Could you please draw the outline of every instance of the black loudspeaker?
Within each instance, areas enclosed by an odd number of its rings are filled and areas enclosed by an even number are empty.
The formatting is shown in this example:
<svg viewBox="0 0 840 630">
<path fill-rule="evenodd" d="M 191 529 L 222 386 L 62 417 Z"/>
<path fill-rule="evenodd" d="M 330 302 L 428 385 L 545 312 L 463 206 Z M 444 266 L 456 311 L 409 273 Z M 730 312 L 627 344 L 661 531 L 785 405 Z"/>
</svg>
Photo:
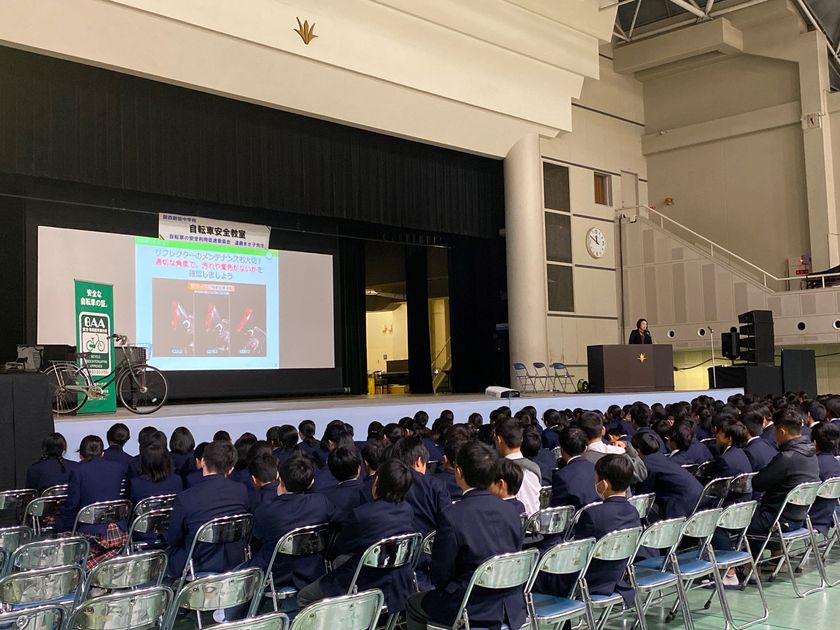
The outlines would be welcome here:
<svg viewBox="0 0 840 630">
<path fill-rule="evenodd" d="M 775 344 L 773 318 L 772 311 L 765 311 L 755 310 L 740 314 L 738 318 L 740 323 L 739 336 L 740 358 L 752 364 L 765 364 L 770 365 L 774 364 Z"/>
<path fill-rule="evenodd" d="M 710 386 L 717 389 L 734 388 L 743 388 L 745 394 L 764 396 L 770 395 L 777 397 L 783 395 L 782 370 L 777 366 L 763 366 L 741 365 L 739 366 L 708 368 L 708 373 Z"/>
<path fill-rule="evenodd" d="M 815 399 L 817 395 L 817 381 L 815 359 L 815 351 L 811 350 L 786 349 L 781 351 L 781 362 L 784 391 L 798 393 L 804 391 L 809 399 Z"/>
<path fill-rule="evenodd" d="M 739 343 L 740 337 L 738 331 L 732 331 L 728 332 L 721 333 L 721 347 L 723 356 L 732 360 L 738 359 L 740 355 L 740 348 Z"/>
<path fill-rule="evenodd" d="M 3 456 L 0 460 L 0 489 L 25 488 L 26 474 L 27 467 L 38 460 L 41 453 L 40 445 L 43 438 L 55 430 L 51 405 L 51 390 L 47 375 L 40 373 L 10 373 L 0 375 L 0 441 L 4 446 Z"/>
</svg>

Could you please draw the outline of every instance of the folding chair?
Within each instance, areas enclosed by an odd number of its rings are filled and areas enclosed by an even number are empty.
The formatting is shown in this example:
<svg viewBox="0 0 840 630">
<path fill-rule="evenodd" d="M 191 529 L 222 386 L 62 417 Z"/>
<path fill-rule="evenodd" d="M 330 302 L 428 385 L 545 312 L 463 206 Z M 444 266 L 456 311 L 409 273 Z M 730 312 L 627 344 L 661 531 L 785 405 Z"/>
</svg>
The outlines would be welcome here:
<svg viewBox="0 0 840 630">
<path fill-rule="evenodd" d="M 765 563 L 776 558 L 760 558 L 770 542 L 778 543 L 782 551 L 782 555 L 768 581 L 774 581 L 783 565 L 787 566 L 794 592 L 799 597 L 805 597 L 813 593 L 823 591 L 827 583 L 818 544 L 811 524 L 810 517 L 806 514 L 804 527 L 787 532 L 783 531 L 780 521 L 785 508 L 789 505 L 804 507 L 810 507 L 816 498 L 822 482 L 809 482 L 798 485 L 788 493 L 781 507 L 775 517 L 767 535 L 759 537 L 749 536 L 760 545 L 759 550 L 756 555 L 757 560 L 756 565 Z M 803 549 L 806 553 L 810 550 L 814 554 L 820 579 L 820 586 L 801 592 L 796 581 L 795 572 L 791 559 L 792 546 L 799 542 L 804 543 Z M 756 570 L 756 578 L 760 579 Z"/>
<path fill-rule="evenodd" d="M 828 581 L 827 566 L 829 555 L 834 545 L 840 538 L 840 517 L 838 517 L 838 506 L 832 510 L 833 536 L 830 532 L 826 535 L 826 547 L 822 554 L 822 560 L 824 568 L 826 572 L 826 582 L 829 587 L 833 587 L 840 583 L 840 579 L 832 582 Z M 840 478 L 830 478 L 823 482 L 818 491 L 818 499 L 831 500 L 837 504 L 840 497 Z"/>
<path fill-rule="evenodd" d="M 4 516 L 4 522 L 13 524 L 17 524 L 22 521 L 26 506 L 38 496 L 37 490 L 31 489 L 12 490 L 0 491 L 0 511 L 14 510 L 14 515 L 7 522 Z"/>
<path fill-rule="evenodd" d="M 163 630 L 172 630 L 179 610 L 183 608 L 196 612 L 199 628 L 202 627 L 200 613 L 235 607 L 250 603 L 246 617 L 253 617 L 261 600 L 259 595 L 263 582 L 263 573 L 261 569 L 254 567 L 242 570 L 199 578 L 183 586 L 177 593 L 168 613 Z"/>
<path fill-rule="evenodd" d="M 221 630 L 288 630 L 289 626 L 289 618 L 286 614 L 279 612 L 273 612 L 258 617 L 242 619 L 238 621 L 223 623 L 213 627 Z"/>
<path fill-rule="evenodd" d="M 170 509 L 174 507 L 176 494 L 165 494 L 148 497 L 137 502 L 132 512 L 131 521 L 142 515 L 155 510 Z"/>
<path fill-rule="evenodd" d="M 0 563 L 0 578 L 8 573 L 9 562 L 14 551 L 24 544 L 31 542 L 32 536 L 32 532 L 29 527 L 23 526 L 0 528 L 0 558 L 2 558 L 2 563 Z"/>
<path fill-rule="evenodd" d="M 0 627 L 6 628 L 11 627 L 17 630 L 63 630 L 65 612 L 62 606 L 55 604 L 49 604 L 10 612 L 0 613 Z"/>
<path fill-rule="evenodd" d="M 513 365 L 514 370 L 523 392 L 527 392 L 529 383 L 533 392 L 536 393 L 537 389 L 534 376 L 529 373 L 524 363 L 515 362 Z"/>
<path fill-rule="evenodd" d="M 79 525 L 84 524 L 95 524 L 99 525 L 122 522 L 127 520 L 131 512 L 132 505 L 130 501 L 126 500 L 113 500 L 94 503 L 83 507 L 77 512 L 72 531 L 72 535 L 77 532 Z"/>
<path fill-rule="evenodd" d="M 6 610 L 12 610 L 48 604 L 58 604 L 64 607 L 67 611 L 71 610 L 77 602 L 84 580 L 84 573 L 78 565 L 61 566 L 22 572 L 9 575 L 0 579 L 0 606 Z"/>
<path fill-rule="evenodd" d="M 539 391 L 554 391 L 553 377 L 549 372 L 544 362 L 534 362 L 532 363 L 534 370 L 534 381 L 542 381 L 542 387 Z"/>
<path fill-rule="evenodd" d="M 582 600 L 575 598 L 580 576 L 586 567 L 595 544 L 594 537 L 580 540 L 561 543 L 547 550 L 537 564 L 525 588 L 526 607 L 534 630 L 554 630 L 561 627 L 564 622 L 585 618 L 587 627 L 593 630 L 596 626 L 591 611 Z M 568 593 L 559 595 L 542 593 L 533 591 L 536 581 L 541 573 L 556 575 L 570 575 L 574 574 L 578 576 Z"/>
<path fill-rule="evenodd" d="M 565 533 L 574 517 L 575 511 L 573 506 L 560 506 L 556 507 L 549 507 L 541 509 L 530 516 L 527 520 L 524 527 L 525 532 L 531 534 L 535 534 L 544 536 L 549 535 L 561 535 Z"/>
<path fill-rule="evenodd" d="M 550 502 L 552 494 L 553 486 L 549 485 L 545 486 L 541 486 L 539 494 L 539 502 L 541 510 L 550 506 Z"/>
<path fill-rule="evenodd" d="M 567 365 L 561 362 L 555 362 L 551 364 L 554 374 L 553 373 L 554 378 L 555 388 L 557 383 L 560 382 L 562 390 L 565 394 L 567 391 L 567 385 L 571 387 L 571 392 L 575 392 L 576 389 L 574 379 L 574 375 L 570 374 Z"/>
<path fill-rule="evenodd" d="M 13 573 L 73 565 L 84 569 L 89 555 L 89 541 L 83 537 L 69 537 L 31 542 L 21 546 L 13 552 L 9 565 L 9 572 Z"/>
<path fill-rule="evenodd" d="M 751 572 L 755 572 L 756 566 L 746 537 L 746 533 L 751 521 L 757 505 L 757 501 L 748 501 L 734 504 L 724 509 L 718 520 L 717 527 L 737 533 L 737 539 L 732 550 L 720 550 L 710 547 L 709 556 L 716 568 L 718 574 L 725 575 L 728 570 L 749 565 Z M 736 630 L 742 630 L 767 620 L 769 616 L 769 609 L 761 581 L 757 579 L 757 586 L 763 606 L 763 615 L 742 625 L 736 625 L 727 597 L 725 588 L 717 588 L 711 593 L 703 608 L 708 609 L 715 594 L 719 596 L 723 613 L 727 623 L 726 628 L 732 627 Z"/>
<path fill-rule="evenodd" d="M 111 594 L 85 601 L 76 608 L 68 622 L 66 630 L 133 630 L 160 626 L 172 599 L 172 591 L 167 587 L 158 585 L 148 588 Z"/>
<path fill-rule="evenodd" d="M 655 500 L 655 493 L 648 493 L 646 494 L 634 495 L 629 498 L 628 502 L 635 507 L 639 513 L 640 519 L 641 521 L 645 522 Z"/>
<path fill-rule="evenodd" d="M 739 474 L 733 478 L 729 488 L 729 492 L 725 504 L 736 502 L 743 502 L 751 500 L 753 491 L 752 484 L 752 480 L 759 473 L 755 472 Z"/>
<path fill-rule="evenodd" d="M 139 550 L 146 550 L 166 547 L 165 536 L 169 526 L 173 509 L 172 507 L 159 508 L 140 514 L 133 519 L 129 527 L 126 543 L 123 553 L 130 554 Z M 155 541 L 134 541 L 134 534 L 155 535 Z"/>
<path fill-rule="evenodd" d="M 690 514 L 693 514 L 702 508 L 707 509 L 718 508 L 722 506 L 729 493 L 730 486 L 733 479 L 732 477 L 721 477 L 709 481 L 704 487 L 702 492 Z"/>
<path fill-rule="evenodd" d="M 685 625 L 689 630 L 693 628 L 690 612 L 682 581 L 673 568 L 676 549 L 682 537 L 682 532 L 686 519 L 683 517 L 655 522 L 644 530 L 641 535 L 633 557 L 637 556 L 642 546 L 657 551 L 665 550 L 665 555 L 644 560 L 637 563 L 631 562 L 628 568 L 630 582 L 636 593 L 635 608 L 637 616 L 637 625 L 646 630 L 647 626 L 645 617 L 654 593 L 660 593 L 673 587 L 676 591 L 682 609 Z"/>
<path fill-rule="evenodd" d="M 710 471 L 714 465 L 714 461 L 707 461 L 698 465 L 693 472 L 694 476 L 699 480 L 704 483 L 710 475 Z"/>
<path fill-rule="evenodd" d="M 582 515 L 585 511 L 593 507 L 602 503 L 602 501 L 596 501 L 583 506 L 575 513 L 573 518 L 569 524 L 567 531 L 565 536 L 566 540 L 572 540 L 574 535 L 574 530 Z"/>
<path fill-rule="evenodd" d="M 189 548 L 184 568 L 180 577 L 177 581 L 177 588 L 176 593 L 182 589 L 187 578 L 193 579 L 207 575 L 195 572 L 193 564 L 193 558 L 198 544 L 225 544 L 237 542 L 241 542 L 245 550 L 246 559 L 248 555 L 248 544 L 252 529 L 252 516 L 248 514 L 241 514 L 212 519 L 200 527 Z"/>
<path fill-rule="evenodd" d="M 329 630 L 333 629 L 350 630 L 375 630 L 384 602 L 384 597 L 381 591 L 376 589 L 355 594 L 325 599 L 312 604 L 301 611 L 295 618 L 290 630 Z"/>
<path fill-rule="evenodd" d="M 315 554 L 323 554 L 329 541 L 330 530 L 328 524 L 318 524 L 320 525 L 307 526 L 294 529 L 279 539 L 272 553 L 266 572 L 266 584 L 269 588 L 269 592 L 264 592 L 265 597 L 271 597 L 275 613 L 278 611 L 278 599 L 289 599 L 297 596 L 297 589 L 291 585 L 275 585 L 273 571 L 274 564 L 278 555 L 291 556 L 305 556 Z"/>
<path fill-rule="evenodd" d="M 422 536 L 419 532 L 390 537 L 379 541 L 368 547 L 361 557 L 357 565 L 348 589 L 348 594 L 358 593 L 357 583 L 364 568 L 370 568 L 380 570 L 386 569 L 391 570 L 409 567 L 413 570 L 416 565 L 421 552 L 422 544 Z M 388 617 L 385 626 L 386 630 L 391 630 L 395 627 L 400 611 L 387 609 Z"/>
<path fill-rule="evenodd" d="M 54 495 L 56 496 L 40 497 L 29 502 L 25 509 L 22 524 L 26 526 L 28 518 L 30 521 L 30 526 L 33 532 L 36 537 L 51 533 L 55 531 L 55 521 L 61 513 L 64 507 L 66 500 L 66 495 Z"/>
<path fill-rule="evenodd" d="M 90 596 L 90 588 L 97 588 L 111 591 L 116 590 L 134 590 L 145 587 L 160 586 L 166 571 L 168 560 L 166 553 L 162 551 L 153 551 L 129 556 L 119 556 L 100 563 L 92 569 L 85 583 L 82 594 L 81 601 L 87 600 Z"/>
<path fill-rule="evenodd" d="M 69 488 L 69 484 L 65 483 L 51 486 L 47 488 L 41 493 L 41 497 L 66 496 L 68 492 Z"/>
</svg>

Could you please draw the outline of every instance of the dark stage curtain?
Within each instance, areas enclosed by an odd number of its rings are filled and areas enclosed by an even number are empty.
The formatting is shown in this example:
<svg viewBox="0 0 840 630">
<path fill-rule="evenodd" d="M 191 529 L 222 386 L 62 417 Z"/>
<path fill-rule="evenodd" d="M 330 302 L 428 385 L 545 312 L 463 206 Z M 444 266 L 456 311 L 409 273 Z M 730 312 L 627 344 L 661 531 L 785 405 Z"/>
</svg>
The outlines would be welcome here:
<svg viewBox="0 0 840 630">
<path fill-rule="evenodd" d="M 342 315 L 341 323 L 344 341 L 342 362 L 344 386 L 353 394 L 367 394 L 366 332 L 365 289 L 365 243 L 359 240 L 343 239 L 340 243 L 340 260 Z"/>
<path fill-rule="evenodd" d="M 407 320 L 409 367 L 409 391 L 414 394 L 425 393 L 432 393 L 431 350 L 429 327 L 427 248 L 420 246 L 407 246 L 406 251 L 406 274 Z"/>
<path fill-rule="evenodd" d="M 0 363 L 13 360 L 17 355 L 16 345 L 26 340 L 26 275 L 24 262 L 26 253 L 25 224 L 25 205 L 21 200 L 0 197 L 0 237 L 2 241 L 0 248 L 3 254 L 3 273 L 0 273 L 0 293 L 3 297 L 3 306 L 0 310 Z"/>
</svg>

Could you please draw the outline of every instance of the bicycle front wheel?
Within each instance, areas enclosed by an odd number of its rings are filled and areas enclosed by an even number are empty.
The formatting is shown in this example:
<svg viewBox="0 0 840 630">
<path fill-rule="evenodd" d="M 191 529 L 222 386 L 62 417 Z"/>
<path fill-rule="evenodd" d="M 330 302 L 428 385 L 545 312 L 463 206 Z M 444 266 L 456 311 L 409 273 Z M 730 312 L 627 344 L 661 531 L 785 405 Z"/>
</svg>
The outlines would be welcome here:
<svg viewBox="0 0 840 630">
<path fill-rule="evenodd" d="M 71 363 L 53 363 L 45 372 L 50 383 L 52 399 L 52 409 L 55 414 L 70 414 L 81 408 L 87 400 L 89 388 L 93 385 L 83 369 Z"/>
<path fill-rule="evenodd" d="M 117 385 L 119 398 L 123 405 L 131 412 L 142 415 L 153 413 L 162 407 L 167 399 L 168 387 L 165 377 L 158 369 L 148 365 L 137 365 L 125 370 L 120 377 Z"/>
</svg>

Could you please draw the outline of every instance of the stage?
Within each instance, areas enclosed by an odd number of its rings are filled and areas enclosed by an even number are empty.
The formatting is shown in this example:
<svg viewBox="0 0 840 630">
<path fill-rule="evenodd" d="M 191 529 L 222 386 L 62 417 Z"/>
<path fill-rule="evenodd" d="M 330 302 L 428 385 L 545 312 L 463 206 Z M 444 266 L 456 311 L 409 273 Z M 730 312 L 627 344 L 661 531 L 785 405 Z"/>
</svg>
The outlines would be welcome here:
<svg viewBox="0 0 840 630">
<path fill-rule="evenodd" d="M 422 409 L 430 415 L 430 424 L 444 408 L 454 412 L 456 422 L 465 422 L 470 413 L 477 412 L 483 415 L 486 423 L 491 410 L 507 403 L 514 412 L 528 405 L 534 406 L 540 415 L 548 408 L 563 409 L 583 408 L 604 410 L 611 404 L 623 405 L 638 401 L 667 403 L 690 400 L 704 394 L 724 400 L 733 394 L 742 393 L 743 389 L 720 389 L 715 390 L 635 393 L 585 394 L 538 393 L 508 400 L 491 399 L 479 394 L 465 395 L 389 395 L 334 397 L 192 404 L 170 404 L 150 416 L 138 416 L 121 409 L 115 414 L 103 414 L 56 418 L 56 430 L 64 435 L 68 444 L 68 457 L 75 459 L 75 452 L 84 435 L 95 434 L 105 438 L 106 431 L 114 422 L 123 422 L 131 428 L 132 438 L 124 449 L 131 454 L 137 454 L 136 436 L 143 427 L 152 425 L 170 435 L 174 428 L 185 426 L 191 430 L 197 442 L 209 441 L 217 430 L 224 429 L 235 439 L 244 432 L 250 431 L 262 439 L 270 426 L 288 424 L 296 426 L 301 420 L 310 419 L 316 423 L 319 437 L 328 422 L 336 418 L 353 425 L 357 441 L 365 439 L 368 424 L 374 420 L 387 424 Z"/>
</svg>

